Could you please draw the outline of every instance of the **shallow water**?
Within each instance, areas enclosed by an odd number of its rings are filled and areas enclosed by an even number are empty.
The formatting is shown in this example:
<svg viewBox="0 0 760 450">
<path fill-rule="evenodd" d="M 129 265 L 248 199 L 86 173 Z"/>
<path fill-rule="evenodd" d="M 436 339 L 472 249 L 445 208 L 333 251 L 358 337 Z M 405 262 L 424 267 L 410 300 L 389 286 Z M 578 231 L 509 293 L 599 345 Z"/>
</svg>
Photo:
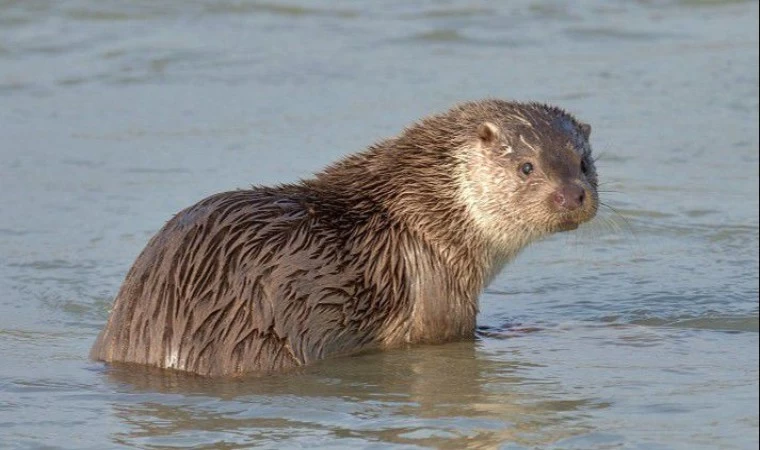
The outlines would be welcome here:
<svg viewBox="0 0 760 450">
<path fill-rule="evenodd" d="M 230 448 L 263 447 L 395 448 L 750 449 L 758 446 L 758 3 L 737 1 L 626 1 L 404 2 L 88 1 L 0 1 L 0 415 L 0 448 Z M 592 224 L 530 247 L 482 295 L 479 340 L 338 359 L 286 375 L 224 382 L 89 362 L 86 355 L 130 264 L 147 240 L 173 213 L 211 193 L 249 185 L 291 181 L 306 176 L 335 159 L 395 133 L 412 120 L 460 101 L 488 96 L 558 103 L 591 124 L 605 203 L 609 205 Z"/>
</svg>

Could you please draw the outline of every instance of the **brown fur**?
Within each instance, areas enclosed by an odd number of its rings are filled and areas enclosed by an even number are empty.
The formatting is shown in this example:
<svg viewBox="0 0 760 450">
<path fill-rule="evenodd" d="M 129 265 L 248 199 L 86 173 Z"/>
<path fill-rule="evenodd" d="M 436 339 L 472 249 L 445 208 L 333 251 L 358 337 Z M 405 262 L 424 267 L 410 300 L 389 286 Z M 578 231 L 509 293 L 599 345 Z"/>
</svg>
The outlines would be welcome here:
<svg viewBox="0 0 760 450">
<path fill-rule="evenodd" d="M 260 187 L 214 195 L 176 214 L 151 240 L 132 266 L 117 296 L 109 320 L 90 353 L 97 360 L 139 363 L 215 376 L 274 371 L 303 365 L 330 356 L 417 343 L 436 343 L 473 337 L 480 292 L 500 268 L 527 244 L 547 234 L 567 229 L 592 218 L 596 211 L 596 179 L 587 139 L 590 129 L 560 109 L 540 105 L 489 100 L 462 104 L 443 114 L 425 119 L 395 138 L 385 140 L 326 169 L 309 180 L 277 187 Z M 578 211 L 564 211 L 550 200 L 553 192 L 571 182 L 582 186 L 589 200 Z M 529 159 L 536 168 L 534 177 L 522 179 L 518 166 Z M 581 174 L 581 160 L 588 170 Z"/>
</svg>

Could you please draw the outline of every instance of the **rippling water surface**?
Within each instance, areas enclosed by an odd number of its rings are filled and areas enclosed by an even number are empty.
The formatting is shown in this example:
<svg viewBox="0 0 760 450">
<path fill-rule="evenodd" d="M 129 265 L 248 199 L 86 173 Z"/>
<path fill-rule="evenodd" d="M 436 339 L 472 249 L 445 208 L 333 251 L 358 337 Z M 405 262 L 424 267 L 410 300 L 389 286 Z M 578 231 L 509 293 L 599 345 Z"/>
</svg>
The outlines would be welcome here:
<svg viewBox="0 0 760 450">
<path fill-rule="evenodd" d="M 294 447 L 385 448 L 751 449 L 758 446 L 758 3 L 750 1 L 644 1 L 385 2 L 123 1 L 0 1 L 0 448 L 290 448 Z M 221 382 L 127 367 L 105 367 L 86 358 L 126 271 L 149 237 L 175 212 L 209 194 L 247 185 L 292 181 L 398 130 L 414 119 L 462 100 L 488 96 L 558 103 L 591 124 L 606 207 L 594 224 L 532 246 L 499 276 L 482 297 L 479 340 L 338 359 L 283 376 Z"/>
</svg>

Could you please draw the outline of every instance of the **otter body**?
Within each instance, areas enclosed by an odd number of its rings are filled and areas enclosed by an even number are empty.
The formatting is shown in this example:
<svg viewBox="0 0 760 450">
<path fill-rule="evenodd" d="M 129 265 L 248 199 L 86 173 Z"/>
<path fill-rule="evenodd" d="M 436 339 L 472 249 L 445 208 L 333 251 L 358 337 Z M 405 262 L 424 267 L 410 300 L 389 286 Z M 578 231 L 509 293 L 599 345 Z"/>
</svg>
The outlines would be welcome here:
<svg viewBox="0 0 760 450">
<path fill-rule="evenodd" d="M 276 371 L 307 364 L 326 357 L 418 343 L 437 343 L 474 337 L 479 295 L 491 278 L 526 245 L 551 233 L 571 229 L 595 216 L 597 207 L 596 176 L 588 140 L 590 128 L 558 108 L 541 105 L 490 100 L 462 104 L 445 113 L 422 120 L 396 137 L 379 143 L 332 166 L 310 179 L 293 184 L 216 194 L 178 213 L 151 239 L 130 270 L 116 298 L 108 321 L 93 347 L 91 357 L 102 361 L 138 363 L 214 376 Z"/>
</svg>

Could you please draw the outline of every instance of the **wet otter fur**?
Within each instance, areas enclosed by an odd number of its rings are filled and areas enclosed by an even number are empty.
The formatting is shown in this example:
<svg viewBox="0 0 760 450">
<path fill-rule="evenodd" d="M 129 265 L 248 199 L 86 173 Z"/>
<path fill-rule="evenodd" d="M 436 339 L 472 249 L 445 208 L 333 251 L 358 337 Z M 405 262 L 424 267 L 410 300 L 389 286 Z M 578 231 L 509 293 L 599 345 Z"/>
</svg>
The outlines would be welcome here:
<svg viewBox="0 0 760 450">
<path fill-rule="evenodd" d="M 310 179 L 291 184 L 220 193 L 207 198 L 175 215 L 148 243 L 131 268 L 115 300 L 108 322 L 92 348 L 91 357 L 100 361 L 137 363 L 215 376 L 270 372 L 300 366 L 328 357 L 419 343 L 437 343 L 474 337 L 479 294 L 496 273 L 526 245 L 549 234 L 572 229 L 594 217 L 598 205 L 596 173 L 588 140 L 590 128 L 559 108 L 541 104 L 486 100 L 461 104 L 445 113 L 423 119 L 400 134 L 336 163 Z"/>
</svg>

